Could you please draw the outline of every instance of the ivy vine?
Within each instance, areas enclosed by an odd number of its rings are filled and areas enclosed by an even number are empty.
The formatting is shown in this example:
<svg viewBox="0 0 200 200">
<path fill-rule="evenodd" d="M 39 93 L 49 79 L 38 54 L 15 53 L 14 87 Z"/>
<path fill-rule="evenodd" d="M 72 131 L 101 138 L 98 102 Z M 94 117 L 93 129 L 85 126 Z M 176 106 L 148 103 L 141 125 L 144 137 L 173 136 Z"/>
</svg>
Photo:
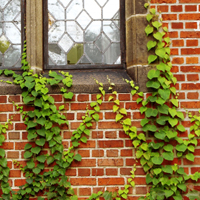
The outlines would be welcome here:
<svg viewBox="0 0 200 200">
<path fill-rule="evenodd" d="M 182 200 L 184 195 L 188 196 L 191 200 L 196 199 L 200 199 L 199 193 L 192 188 L 188 188 L 189 192 L 186 194 L 187 189 L 186 182 L 190 179 L 197 182 L 200 177 L 200 173 L 189 175 L 185 173 L 184 168 L 172 163 L 176 159 L 184 158 L 190 161 L 194 161 L 194 152 L 197 145 L 197 139 L 200 135 L 200 117 L 195 115 L 188 114 L 194 124 L 190 129 L 191 132 L 186 140 L 181 139 L 181 134 L 186 131 L 184 127 L 181 123 L 184 119 L 184 114 L 178 110 L 178 100 L 175 86 L 177 81 L 171 71 L 172 65 L 170 61 L 170 39 L 167 35 L 167 28 L 162 28 L 162 24 L 154 8 L 150 8 L 146 18 L 149 23 L 145 30 L 147 36 L 152 35 L 154 39 L 147 43 L 147 50 L 155 49 L 155 54 L 148 57 L 148 63 L 152 65 L 156 61 L 159 63 L 149 71 L 147 76 L 149 80 L 146 85 L 152 91 L 151 95 L 146 98 L 142 92 L 138 92 L 139 88 L 135 85 L 133 81 L 125 80 L 132 88 L 131 95 L 140 95 L 136 102 L 141 105 L 140 112 L 146 116 L 141 120 L 141 124 L 143 133 L 137 133 L 136 127 L 132 126 L 131 119 L 127 117 L 127 113 L 126 109 L 120 107 L 120 102 L 117 98 L 117 93 L 114 89 L 115 84 L 108 78 L 110 94 L 109 101 L 114 102 L 113 111 L 116 115 L 115 119 L 117 123 L 121 123 L 124 131 L 128 135 L 132 141 L 133 146 L 136 150 L 136 157 L 146 173 L 146 183 L 150 186 L 150 190 L 145 197 L 140 197 L 139 199 L 161 200 L 171 198 L 178 200 Z M 48 95 L 49 90 L 47 85 L 53 86 L 61 83 L 65 87 L 60 87 L 60 91 L 66 100 L 73 98 L 73 93 L 67 91 L 73 85 L 72 76 L 67 72 L 56 73 L 55 71 L 49 71 L 49 78 L 33 73 L 26 59 L 26 42 L 25 42 L 22 57 L 22 69 L 23 73 L 20 75 L 11 70 L 0 70 L 0 75 L 13 76 L 13 82 L 5 81 L 10 84 L 13 83 L 19 85 L 23 91 L 22 96 L 24 104 L 30 106 L 34 107 L 34 111 L 24 111 L 22 106 L 15 105 L 22 115 L 28 134 L 27 138 L 31 142 L 26 144 L 25 149 L 24 158 L 27 159 L 27 165 L 21 168 L 25 175 L 26 179 L 26 185 L 20 186 L 20 190 L 16 192 L 12 191 L 8 182 L 10 169 L 8 167 L 4 149 L 0 148 L 0 183 L 3 194 L 0 199 L 5 200 L 17 200 L 21 199 L 26 200 L 37 195 L 41 191 L 43 195 L 36 198 L 39 200 L 44 200 L 44 198 L 56 200 L 77 200 L 78 198 L 74 193 L 70 182 L 65 174 L 67 169 L 70 167 L 73 160 L 81 161 L 81 155 L 75 153 L 75 149 L 80 145 L 80 142 L 87 143 L 87 138 L 90 134 L 90 128 L 92 125 L 92 121 L 98 121 L 99 117 L 100 107 L 105 91 L 102 83 L 96 82 L 99 86 L 100 94 L 97 94 L 96 101 L 90 104 L 91 110 L 87 109 L 78 128 L 73 133 L 71 139 L 72 144 L 66 152 L 63 147 L 60 126 L 69 124 L 64 114 L 61 113 L 65 110 L 64 104 L 57 109 L 53 97 Z M 133 169 L 130 173 L 131 175 L 124 190 L 120 190 L 114 193 L 108 191 L 90 195 L 89 200 L 103 198 L 107 200 L 114 199 L 118 200 L 128 198 L 129 188 L 135 186 L 134 180 L 136 167 L 133 165 Z M 0 124 L 0 147 L 5 140 L 4 135 L 11 120 L 4 124 Z M 44 154 L 42 150 L 46 144 L 50 150 L 50 154 Z M 51 171 L 45 170 L 46 166 L 54 166 Z M 146 3 L 144 6 L 149 9 L 150 3 Z M 13 161 L 18 165 L 18 161 Z"/>
</svg>

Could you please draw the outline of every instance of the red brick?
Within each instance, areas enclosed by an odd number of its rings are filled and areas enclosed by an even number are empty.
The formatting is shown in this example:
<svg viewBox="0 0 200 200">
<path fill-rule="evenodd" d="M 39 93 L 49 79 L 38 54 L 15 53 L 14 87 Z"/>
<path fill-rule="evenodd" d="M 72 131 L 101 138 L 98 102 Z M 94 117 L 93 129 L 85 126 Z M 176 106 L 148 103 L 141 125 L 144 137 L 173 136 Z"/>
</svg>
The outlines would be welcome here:
<svg viewBox="0 0 200 200">
<path fill-rule="evenodd" d="M 71 110 L 86 110 L 86 109 L 89 104 L 85 103 L 71 103 Z"/>
<path fill-rule="evenodd" d="M 123 141 L 121 140 L 110 140 L 106 141 L 98 141 L 98 147 L 101 148 L 110 148 L 123 147 Z"/>
<path fill-rule="evenodd" d="M 172 46 L 177 47 L 184 46 L 184 40 L 172 40 Z"/>
<path fill-rule="evenodd" d="M 106 112 L 105 115 L 105 119 L 115 119 L 116 117 L 116 113 L 110 112 Z"/>
<path fill-rule="evenodd" d="M 67 120 L 74 120 L 74 113 L 64 113 L 64 115 L 65 115 Z"/>
<path fill-rule="evenodd" d="M 13 105 L 11 104 L 0 104 L 0 112 L 6 112 L 13 111 Z"/>
<path fill-rule="evenodd" d="M 75 186 L 82 185 L 96 185 L 96 178 L 71 178 L 70 180 L 71 184 Z"/>
<path fill-rule="evenodd" d="M 92 131 L 92 137 L 93 139 L 97 139 L 100 138 L 98 139 L 103 138 L 103 131 Z"/>
<path fill-rule="evenodd" d="M 105 138 L 111 138 L 116 139 L 117 138 L 117 134 L 116 131 L 106 131 L 105 134 Z"/>
<path fill-rule="evenodd" d="M 2 146 L 0 147 L 6 150 L 12 150 L 14 147 L 14 143 L 12 142 L 4 142 Z"/>
<path fill-rule="evenodd" d="M 83 157 L 90 157 L 90 151 L 88 150 L 78 150 L 78 153 Z"/>
<path fill-rule="evenodd" d="M 163 12 L 161 13 L 165 12 L 168 12 L 168 6 L 166 5 L 160 5 L 158 6 L 157 7 L 157 11 L 159 12 Z"/>
<path fill-rule="evenodd" d="M 146 178 L 144 177 L 135 177 L 134 180 L 136 185 L 146 185 Z"/>
<path fill-rule="evenodd" d="M 171 48 L 171 55 L 179 55 L 178 50 L 177 48 Z M 177 36 L 178 38 L 178 34 L 177 32 Z"/>
<path fill-rule="evenodd" d="M 171 7 L 171 12 L 182 12 L 183 8 L 182 10 L 182 5 L 174 5 L 172 6 Z"/>
<path fill-rule="evenodd" d="M 147 187 L 138 187 L 134 188 L 136 189 L 136 194 L 146 194 L 147 192 Z"/>
<path fill-rule="evenodd" d="M 78 176 L 90 176 L 90 169 L 78 169 Z"/>
<path fill-rule="evenodd" d="M 187 57 L 186 60 L 186 64 L 198 64 L 198 57 Z"/>
<path fill-rule="evenodd" d="M 54 98 L 55 102 L 62 102 L 63 98 L 62 95 L 50 95 Z"/>
<path fill-rule="evenodd" d="M 175 20 L 173 21 L 177 20 L 177 14 L 162 14 L 163 21 L 171 20 Z"/>
<path fill-rule="evenodd" d="M 13 140 L 11 139 L 16 140 L 20 139 L 20 133 L 18 132 L 10 132 L 8 133 L 9 137 L 9 140 Z"/>
<path fill-rule="evenodd" d="M 118 129 L 122 128 L 122 125 L 121 124 L 114 121 L 107 121 L 105 122 L 98 122 L 99 128 L 100 129 Z"/>
<path fill-rule="evenodd" d="M 82 159 L 81 162 L 75 161 L 74 160 L 71 166 L 72 167 L 89 167 L 96 166 L 96 159 Z"/>
<path fill-rule="evenodd" d="M 126 157 L 127 157 L 131 156 L 132 158 L 133 154 L 133 150 L 131 149 L 125 149 L 121 150 L 121 156 Z"/>
<path fill-rule="evenodd" d="M 16 95 L 12 96 L 9 96 L 8 101 L 12 103 L 13 102 L 17 103 L 20 102 L 20 96 L 14 96 Z"/>
<path fill-rule="evenodd" d="M 0 96 L 0 103 L 7 103 L 7 96 Z"/>
<path fill-rule="evenodd" d="M 116 159 L 112 158 L 114 159 L 98 159 L 98 166 L 123 166 L 123 159 Z"/>
<path fill-rule="evenodd" d="M 130 94 L 119 94 L 118 97 L 120 101 L 130 101 Z"/>
<path fill-rule="evenodd" d="M 19 152 L 15 151 L 8 151 L 7 154 L 7 158 L 15 158 L 13 159 L 19 158 Z"/>
<path fill-rule="evenodd" d="M 0 114 L 0 122 L 7 122 L 7 114 Z"/>
<path fill-rule="evenodd" d="M 197 23 L 195 22 L 186 22 L 185 24 L 185 28 L 188 29 L 197 29 Z"/>
<path fill-rule="evenodd" d="M 185 81 L 185 75 L 181 74 L 176 74 L 173 76 L 177 78 L 177 81 Z"/>
<path fill-rule="evenodd" d="M 185 11 L 188 12 L 197 11 L 197 6 L 195 5 L 185 5 Z"/>
<path fill-rule="evenodd" d="M 78 101 L 80 102 L 89 101 L 89 95 L 87 94 L 79 94 L 77 98 Z"/>
<path fill-rule="evenodd" d="M 180 57 L 174 57 L 172 61 L 172 64 L 183 64 L 184 62 L 184 58 Z"/>
<path fill-rule="evenodd" d="M 19 170 L 10 170 L 9 178 L 10 177 L 21 177 L 21 171 Z"/>
<path fill-rule="evenodd" d="M 79 195 L 82 196 L 90 196 L 91 194 L 91 188 L 79 188 Z"/>
<path fill-rule="evenodd" d="M 172 28 L 173 29 L 183 29 L 183 23 L 181 22 L 173 22 L 172 24 L 171 22 Z"/>
<path fill-rule="evenodd" d="M 192 31 L 181 31 L 180 36 L 182 38 L 200 38 L 200 31 L 194 31 L 196 32 Z"/>
<path fill-rule="evenodd" d="M 21 186 L 25 184 L 26 184 L 26 180 L 24 179 L 15 179 L 14 181 L 14 185 L 17 186 Z"/>
<path fill-rule="evenodd" d="M 21 119 L 21 115 L 19 114 L 9 114 L 9 119 L 11 119 L 11 121 L 20 121 Z"/>
<path fill-rule="evenodd" d="M 67 169 L 65 175 L 68 176 L 76 176 L 76 169 Z"/>
<path fill-rule="evenodd" d="M 99 186 L 103 185 L 107 186 L 105 185 L 124 185 L 125 181 L 124 182 L 124 178 L 98 178 L 98 182 Z"/>
<path fill-rule="evenodd" d="M 185 90 L 193 90 L 200 89 L 200 84 L 188 83 L 183 83 L 182 85 L 182 89 Z"/>
<path fill-rule="evenodd" d="M 112 150 L 107 150 L 107 157 L 118 157 L 118 150 L 110 149 Z"/>
<path fill-rule="evenodd" d="M 102 150 L 92 150 L 92 157 L 103 157 L 104 155 L 104 151 Z"/>
<path fill-rule="evenodd" d="M 190 99 L 198 99 L 199 97 L 199 93 L 197 92 L 190 92 L 187 94 L 187 98 Z"/>
<path fill-rule="evenodd" d="M 182 48 L 181 51 L 181 55 L 187 55 L 196 54 L 194 55 L 199 54 L 200 54 L 200 48 Z"/>
<path fill-rule="evenodd" d="M 198 13 L 191 13 L 189 14 L 180 14 L 179 16 L 179 20 L 200 20 L 200 14 Z"/>
<path fill-rule="evenodd" d="M 15 126 L 15 130 L 26 130 L 26 126 L 27 127 L 24 123 L 16 123 Z"/>
<path fill-rule="evenodd" d="M 184 72 L 200 72 L 200 66 L 181 66 L 181 71 Z"/>
<path fill-rule="evenodd" d="M 134 170 L 131 168 L 120 168 L 120 174 L 123 175 L 131 175 L 131 172 L 130 171 Z M 136 169 L 136 171 L 137 171 L 137 170 Z"/>
<path fill-rule="evenodd" d="M 187 76 L 187 80 L 190 81 L 198 81 L 199 79 L 199 75 L 197 74 L 188 74 Z"/>
<path fill-rule="evenodd" d="M 103 176 L 104 174 L 104 169 L 102 168 L 93 168 L 92 171 L 92 176 Z"/>
<path fill-rule="evenodd" d="M 106 175 L 114 175 L 112 176 L 117 175 L 118 175 L 118 170 L 115 168 L 107 168 L 106 171 Z"/>
</svg>

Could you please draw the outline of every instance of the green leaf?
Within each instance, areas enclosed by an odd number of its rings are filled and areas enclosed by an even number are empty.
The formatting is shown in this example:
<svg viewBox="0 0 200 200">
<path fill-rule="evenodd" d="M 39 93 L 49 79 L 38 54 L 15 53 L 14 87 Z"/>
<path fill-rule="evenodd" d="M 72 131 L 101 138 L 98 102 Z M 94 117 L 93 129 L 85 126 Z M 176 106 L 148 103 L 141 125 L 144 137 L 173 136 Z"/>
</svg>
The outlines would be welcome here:
<svg viewBox="0 0 200 200">
<path fill-rule="evenodd" d="M 149 120 L 145 118 L 141 120 L 141 125 L 142 127 L 148 123 L 149 121 Z"/>
<path fill-rule="evenodd" d="M 60 105 L 62 106 L 59 106 L 59 111 L 63 110 L 65 106 L 64 105 Z"/>
<path fill-rule="evenodd" d="M 172 130 L 168 131 L 167 130 L 166 136 L 170 139 L 175 138 L 176 137 L 178 133 L 175 131 L 170 131 Z"/>
<path fill-rule="evenodd" d="M 156 175 L 160 174 L 162 171 L 162 169 L 160 168 L 156 168 L 153 170 Z"/>
<path fill-rule="evenodd" d="M 46 119 L 43 117 L 39 117 L 41 118 L 37 118 L 37 120 L 36 120 L 38 124 L 42 125 L 42 127 L 45 123 Z"/>
<path fill-rule="evenodd" d="M 123 117 L 123 115 L 119 114 L 116 115 L 116 120 L 115 118 L 116 122 L 120 121 Z"/>
<path fill-rule="evenodd" d="M 182 190 L 182 191 L 186 192 L 186 188 L 187 190 L 186 185 L 185 183 L 181 183 L 183 184 L 179 184 L 176 186 Z"/>
<path fill-rule="evenodd" d="M 152 182 L 152 178 L 149 173 L 148 175 L 147 173 L 146 178 L 146 183 L 148 184 Z"/>
<path fill-rule="evenodd" d="M 166 160 L 173 161 L 174 159 L 174 153 L 172 152 L 166 152 L 162 153 L 164 159 Z"/>
<path fill-rule="evenodd" d="M 123 120 L 123 124 L 131 126 L 131 121 L 128 117 L 127 119 Z"/>
<path fill-rule="evenodd" d="M 170 110 L 168 110 L 170 114 L 173 118 L 175 117 L 177 113 L 176 109 L 172 108 L 174 109 L 170 108 L 168 109 Z"/>
<path fill-rule="evenodd" d="M 154 135 L 157 139 L 164 140 L 166 136 L 166 133 L 164 131 L 160 130 L 160 131 L 155 133 Z"/>
<path fill-rule="evenodd" d="M 166 144 L 168 145 L 164 146 L 164 150 L 167 151 L 171 152 L 173 150 L 173 146 L 170 144 Z"/>
<path fill-rule="evenodd" d="M 162 42 L 162 40 L 163 36 L 161 32 L 155 32 L 157 33 L 153 34 L 153 37 L 159 41 Z"/>
<path fill-rule="evenodd" d="M 147 131 L 155 132 L 157 129 L 157 127 L 155 125 L 147 124 L 141 129 L 146 132 Z"/>
<path fill-rule="evenodd" d="M 99 119 L 99 115 L 96 113 L 91 116 L 93 117 L 95 121 L 98 121 Z"/>
<path fill-rule="evenodd" d="M 145 116 L 149 118 L 150 117 L 156 117 L 158 113 L 158 110 L 157 109 L 147 108 L 146 113 L 145 111 Z"/>
<path fill-rule="evenodd" d="M 46 139 L 42 138 L 38 140 L 36 140 L 36 144 L 39 146 L 44 146 L 45 142 L 45 140 Z"/>
<path fill-rule="evenodd" d="M 161 157 L 154 157 L 151 159 L 153 163 L 157 165 L 161 165 L 163 161 L 163 158 Z"/>
<path fill-rule="evenodd" d="M 185 132 L 186 131 L 184 126 L 179 124 L 177 127 L 177 129 L 181 132 Z"/>
<path fill-rule="evenodd" d="M 36 127 L 37 123 L 33 122 L 34 121 L 29 121 L 27 124 L 27 129 L 33 128 Z"/>
<path fill-rule="evenodd" d="M 147 36 L 152 33 L 153 33 L 153 29 L 154 31 L 153 26 L 152 28 L 149 24 L 145 29 L 145 32 Z"/>
<path fill-rule="evenodd" d="M 160 83 L 157 81 L 148 81 L 146 84 L 147 87 L 150 88 L 158 89 L 160 87 Z"/>
<path fill-rule="evenodd" d="M 184 116 L 182 112 L 177 112 L 177 116 L 182 120 L 184 120 Z"/>
<path fill-rule="evenodd" d="M 149 23 L 153 17 L 153 15 L 149 14 L 147 14 L 146 18 Z"/>
<path fill-rule="evenodd" d="M 170 118 L 169 117 L 168 121 L 172 127 L 176 126 L 178 124 L 178 120 L 175 118 L 176 119 Z"/>
<path fill-rule="evenodd" d="M 42 100 L 41 99 L 37 99 L 34 101 L 34 105 L 38 107 L 42 107 Z"/>
<path fill-rule="evenodd" d="M 67 93 L 65 93 L 64 96 L 65 99 L 72 99 L 74 94 L 71 92 Z"/>
<path fill-rule="evenodd" d="M 187 155 L 186 153 L 186 158 L 190 161 L 194 162 L 194 155 L 192 153 L 188 153 Z"/>
<path fill-rule="evenodd" d="M 28 149 L 32 148 L 32 145 L 28 143 L 27 143 L 24 148 L 24 150 L 28 150 Z"/>
<path fill-rule="evenodd" d="M 188 145 L 188 150 L 192 152 L 196 151 L 195 150 L 195 147 L 191 145 L 189 147 Z"/>
<path fill-rule="evenodd" d="M 42 170 L 38 168 L 34 168 L 33 171 L 35 174 L 39 174 L 41 171 Z"/>
<path fill-rule="evenodd" d="M 159 49 L 157 48 L 155 52 L 157 56 L 161 57 L 159 58 L 164 58 L 166 53 L 164 48 Z"/>
<path fill-rule="evenodd" d="M 157 58 L 157 56 L 155 55 L 150 55 L 148 58 L 148 64 L 150 64 L 154 62 Z"/>
<path fill-rule="evenodd" d="M 149 71 L 147 76 L 150 80 L 154 78 L 156 78 L 160 76 L 160 71 L 158 70 L 153 70 L 153 69 Z"/>
<path fill-rule="evenodd" d="M 81 144 L 79 142 L 75 141 L 73 143 L 72 141 L 72 145 L 75 147 L 77 147 Z"/>
<path fill-rule="evenodd" d="M 127 115 L 127 112 L 125 108 L 122 108 L 118 111 L 122 114 Z"/>
<path fill-rule="evenodd" d="M 167 115 L 168 113 L 169 107 L 165 104 L 163 105 L 159 105 L 157 108 L 160 113 L 165 114 Z"/>
<path fill-rule="evenodd" d="M 174 194 L 175 193 L 171 190 L 164 190 L 166 198 L 168 198 Z"/>
<path fill-rule="evenodd" d="M 158 30 L 162 25 L 163 24 L 157 21 L 153 21 L 155 22 L 152 22 L 152 25 Z"/>
<path fill-rule="evenodd" d="M 24 154 L 24 158 L 27 159 L 31 157 L 32 157 L 33 153 L 28 151 L 27 150 Z"/>
<path fill-rule="evenodd" d="M 171 174 L 173 173 L 173 170 L 171 165 L 167 165 L 162 167 L 163 171 L 163 172 Z"/>
<path fill-rule="evenodd" d="M 44 163 L 46 159 L 45 155 L 40 155 L 39 157 L 38 155 L 36 159 L 41 163 Z"/>
<path fill-rule="evenodd" d="M 147 44 L 148 51 L 155 47 L 157 43 L 156 41 L 149 41 Z"/>
<path fill-rule="evenodd" d="M 188 147 L 184 144 L 180 144 L 176 145 L 176 150 L 180 152 L 185 152 L 187 148 Z"/>
<path fill-rule="evenodd" d="M 23 102 L 26 104 L 27 104 L 32 101 L 35 100 L 35 97 L 33 97 L 27 96 L 23 98 Z"/>
<path fill-rule="evenodd" d="M 170 90 L 168 89 L 159 89 L 158 92 L 160 95 L 162 99 L 167 100 L 169 99 L 170 95 Z"/>
<path fill-rule="evenodd" d="M 27 166 L 29 169 L 33 169 L 35 166 L 35 162 L 34 164 L 33 160 L 27 162 Z"/>
<path fill-rule="evenodd" d="M 0 149 L 0 156 L 3 157 L 5 156 L 5 150 L 1 148 Z"/>
<path fill-rule="evenodd" d="M 47 159 L 47 165 L 49 165 L 54 162 L 55 159 L 51 156 L 50 155 Z"/>
<path fill-rule="evenodd" d="M 82 158 L 80 154 L 76 154 L 74 157 L 75 160 L 80 161 L 81 161 Z"/>
<path fill-rule="evenodd" d="M 39 153 L 41 150 L 41 148 L 37 146 L 33 148 L 32 147 L 31 152 L 35 154 L 39 154 Z"/>
<path fill-rule="evenodd" d="M 52 122 L 48 121 L 46 121 L 45 124 L 45 129 L 49 129 L 53 126 Z"/>
<path fill-rule="evenodd" d="M 178 99 L 172 99 L 170 100 L 174 106 L 178 107 Z"/>
<path fill-rule="evenodd" d="M 80 140 L 84 143 L 87 143 L 87 138 L 86 137 L 82 137 Z"/>
</svg>

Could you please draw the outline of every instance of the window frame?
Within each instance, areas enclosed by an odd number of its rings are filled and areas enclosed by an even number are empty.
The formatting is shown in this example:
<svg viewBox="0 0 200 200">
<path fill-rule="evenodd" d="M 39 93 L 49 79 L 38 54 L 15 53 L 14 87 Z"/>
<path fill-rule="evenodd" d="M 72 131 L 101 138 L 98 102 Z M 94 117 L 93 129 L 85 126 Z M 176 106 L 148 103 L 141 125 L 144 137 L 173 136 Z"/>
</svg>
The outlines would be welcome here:
<svg viewBox="0 0 200 200">
<path fill-rule="evenodd" d="M 126 41 L 125 34 L 126 36 L 125 17 L 125 2 L 124 0 L 120 0 L 120 40 L 121 60 L 121 64 L 88 64 L 68 65 L 63 65 L 49 66 L 48 63 L 48 0 L 44 0 L 46 1 L 43 1 L 43 70 L 74 70 L 93 69 L 91 70 L 100 69 L 126 69 Z"/>
</svg>

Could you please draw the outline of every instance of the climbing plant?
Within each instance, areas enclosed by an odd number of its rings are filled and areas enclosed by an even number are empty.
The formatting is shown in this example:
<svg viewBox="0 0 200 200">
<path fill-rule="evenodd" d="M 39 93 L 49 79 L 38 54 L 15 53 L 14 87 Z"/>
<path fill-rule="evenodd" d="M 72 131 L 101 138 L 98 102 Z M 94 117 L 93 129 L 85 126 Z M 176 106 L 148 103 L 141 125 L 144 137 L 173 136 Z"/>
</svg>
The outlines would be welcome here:
<svg viewBox="0 0 200 200">
<path fill-rule="evenodd" d="M 117 98 L 117 91 L 114 90 L 115 84 L 108 78 L 110 94 L 109 101 L 113 101 L 113 112 L 116 113 L 116 123 L 120 123 L 124 131 L 131 139 L 136 152 L 136 158 L 138 159 L 146 174 L 146 183 L 150 186 L 150 190 L 145 197 L 140 197 L 140 199 L 156 199 L 161 200 L 171 198 L 177 200 L 181 200 L 187 191 L 186 181 L 190 179 L 197 181 L 200 177 L 200 173 L 189 175 L 185 173 L 184 168 L 179 166 L 175 159 L 185 158 L 190 161 L 194 161 L 194 152 L 197 145 L 197 139 L 200 135 L 200 117 L 189 114 L 194 125 L 191 126 L 190 133 L 187 140 L 181 139 L 181 134 L 186 131 L 184 127 L 181 123 L 184 118 L 184 114 L 177 109 L 179 104 L 176 89 L 176 80 L 171 71 L 172 65 L 170 61 L 170 40 L 167 28 L 162 28 L 162 23 L 159 18 L 155 9 L 150 7 L 150 2 L 143 5 L 148 9 L 147 20 L 149 23 L 145 30 L 147 36 L 152 35 L 152 39 L 147 44 L 148 51 L 154 49 L 156 54 L 148 56 L 148 62 L 152 67 L 147 76 L 149 80 L 146 85 L 151 91 L 151 95 L 145 96 L 134 83 L 133 81 L 125 80 L 132 89 L 131 94 L 139 96 L 136 101 L 141 105 L 140 112 L 146 116 L 141 121 L 142 133 L 138 133 L 136 127 L 132 125 L 131 119 L 127 115 L 126 109 L 120 106 L 120 102 Z M 11 190 L 8 182 L 10 169 L 8 167 L 4 149 L 0 148 L 0 183 L 3 194 L 0 199 L 9 200 L 28 199 L 35 196 L 40 192 L 48 199 L 54 199 L 65 200 L 67 199 L 76 200 L 77 198 L 66 175 L 66 170 L 71 167 L 72 160 L 81 161 L 81 155 L 77 154 L 75 150 L 79 146 L 80 142 L 87 143 L 87 138 L 90 134 L 90 128 L 92 125 L 92 121 L 98 121 L 99 117 L 100 107 L 105 91 L 102 83 L 95 81 L 99 86 L 100 94 L 96 94 L 96 101 L 90 104 L 91 109 L 87 108 L 85 113 L 79 126 L 73 133 L 71 139 L 71 146 L 65 151 L 62 142 L 62 138 L 60 134 L 62 125 L 68 126 L 69 123 L 63 113 L 65 106 L 56 107 L 53 97 L 48 95 L 49 91 L 47 85 L 52 86 L 62 84 L 60 90 L 65 100 L 71 100 L 73 97 L 73 93 L 67 91 L 73 85 L 72 76 L 67 72 L 60 72 L 50 71 L 47 77 L 33 73 L 26 59 L 26 42 L 25 42 L 22 57 L 22 74 L 17 74 L 11 70 L 0 70 L 0 75 L 13 76 L 13 82 L 5 81 L 9 84 L 13 83 L 19 85 L 23 91 L 22 96 L 24 104 L 33 107 L 34 111 L 24 111 L 23 106 L 15 105 L 22 115 L 28 133 L 27 138 L 30 142 L 26 144 L 24 156 L 27 161 L 26 166 L 21 168 L 25 175 L 26 179 L 26 184 L 20 187 L 19 191 L 15 192 Z M 135 186 L 134 180 L 136 167 L 134 166 L 124 190 L 113 193 L 106 191 L 93 194 L 89 197 L 90 200 L 102 197 L 107 200 L 114 199 L 118 200 L 128 198 L 129 188 Z M 0 125 L 0 145 L 2 145 L 5 139 L 4 135 L 8 128 L 8 124 L 12 123 L 12 119 L 3 125 Z M 186 195 L 191 199 L 199 199 L 199 194 L 192 188 L 188 188 L 190 192 Z M 47 144 L 50 150 L 50 154 L 46 154 L 43 149 Z M 52 166 L 52 171 L 45 170 L 46 166 Z M 39 195 L 38 200 L 42 200 L 45 198 Z M 19 165 L 17 161 L 14 162 Z"/>
</svg>

